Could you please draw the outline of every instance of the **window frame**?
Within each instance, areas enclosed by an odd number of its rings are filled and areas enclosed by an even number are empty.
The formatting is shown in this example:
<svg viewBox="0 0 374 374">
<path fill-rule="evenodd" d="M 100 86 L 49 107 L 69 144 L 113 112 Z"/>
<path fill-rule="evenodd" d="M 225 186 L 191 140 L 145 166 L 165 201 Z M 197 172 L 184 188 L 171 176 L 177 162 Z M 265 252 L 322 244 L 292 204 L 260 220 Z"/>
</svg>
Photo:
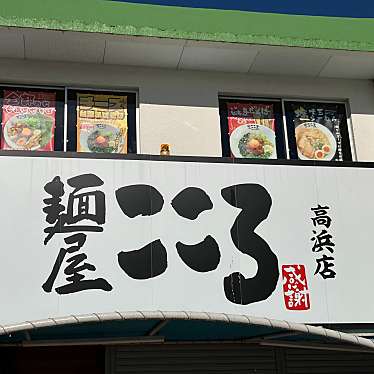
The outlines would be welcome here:
<svg viewBox="0 0 374 374">
<path fill-rule="evenodd" d="M 4 90 L 13 90 L 37 91 L 56 92 L 56 122 L 54 144 L 54 150 L 49 152 L 61 151 L 66 152 L 78 152 L 69 145 L 69 114 L 68 95 L 69 91 L 98 93 L 107 94 L 125 94 L 128 98 L 128 140 L 132 142 L 128 146 L 128 154 L 139 154 L 140 145 L 139 130 L 139 95 L 137 89 L 112 89 L 92 87 L 75 87 L 59 85 L 43 85 L 2 83 L 0 86 L 0 107 L 2 110 L 3 101 Z M 0 123 L 2 124 L 2 111 L 0 109 Z M 0 127 L 0 136 L 2 136 L 2 126 Z M 34 152 L 32 151 L 24 151 L 27 152 Z"/>
<path fill-rule="evenodd" d="M 277 159 L 285 159 L 287 154 L 287 145 L 285 141 L 284 125 L 284 121 L 282 113 L 282 100 L 275 98 L 247 98 L 225 97 L 220 96 L 219 99 L 220 132 L 221 136 L 221 147 L 222 157 L 232 157 L 229 143 L 230 139 L 228 131 L 228 112 L 226 104 L 229 103 L 252 103 L 250 102 L 261 104 L 274 104 L 274 116 L 276 127 L 275 127 Z"/>
<path fill-rule="evenodd" d="M 306 98 L 284 97 L 280 98 L 274 97 L 266 97 L 227 95 L 218 95 L 220 124 L 221 143 L 222 157 L 232 157 L 229 146 L 228 121 L 227 109 L 225 104 L 229 102 L 247 103 L 254 102 L 261 102 L 265 103 L 278 102 L 281 104 L 281 121 L 283 130 L 282 132 L 284 148 L 284 152 L 282 152 L 282 157 L 278 151 L 278 136 L 282 134 L 276 134 L 277 144 L 277 160 L 292 160 L 296 162 L 301 160 L 294 157 L 294 151 L 290 142 L 294 136 L 294 130 L 290 135 L 291 125 L 287 120 L 286 105 L 287 102 L 341 105 L 345 107 L 342 112 L 344 120 L 340 125 L 340 130 L 342 134 L 342 139 L 343 161 L 335 161 L 338 162 L 346 162 L 357 161 L 356 150 L 353 135 L 351 117 L 349 107 L 349 102 L 346 100 L 330 100 L 311 98 Z M 330 161 L 322 161 L 327 163 Z"/>
<path fill-rule="evenodd" d="M 347 106 L 345 102 L 331 101 L 311 100 L 285 99 L 283 100 L 285 121 L 287 127 L 288 137 L 288 142 L 292 141 L 292 145 L 289 144 L 289 152 L 288 157 L 292 160 L 299 160 L 297 153 L 297 149 L 295 135 L 295 128 L 290 118 L 289 113 L 286 108 L 287 103 L 293 103 L 300 104 L 298 103 L 329 105 L 329 104 L 334 105 L 341 106 L 341 112 L 338 112 L 343 116 L 339 128 L 341 133 L 342 139 L 342 144 L 341 142 L 343 157 L 343 161 L 335 160 L 338 162 L 353 161 L 353 157 L 352 146 L 351 138 L 350 123 L 347 111 Z"/>
<path fill-rule="evenodd" d="M 76 148 L 76 127 L 77 115 L 76 110 L 77 106 L 76 93 L 87 93 L 109 95 L 123 95 L 127 96 L 127 101 L 128 119 L 127 117 L 128 132 L 127 136 L 128 140 L 127 148 L 128 150 L 127 154 L 139 154 L 139 115 L 138 92 L 134 90 L 120 89 L 111 89 L 72 87 L 65 87 L 65 129 L 66 127 L 65 151 L 70 152 L 84 153 L 82 152 L 78 152 Z"/>
<path fill-rule="evenodd" d="M 48 92 L 52 92 L 56 93 L 56 112 L 55 119 L 54 142 L 54 147 L 53 151 L 45 151 L 50 152 L 63 151 L 65 142 L 65 125 L 64 127 L 65 117 L 64 113 L 65 111 L 65 102 L 64 87 L 60 86 L 29 85 L 13 84 L 1 84 L 0 87 L 0 134 L 1 140 L 3 136 L 3 123 L 2 112 L 4 97 L 4 90 L 18 90 L 41 92 L 41 91 Z M 33 151 L 24 151 L 27 152 L 35 152 Z"/>
</svg>

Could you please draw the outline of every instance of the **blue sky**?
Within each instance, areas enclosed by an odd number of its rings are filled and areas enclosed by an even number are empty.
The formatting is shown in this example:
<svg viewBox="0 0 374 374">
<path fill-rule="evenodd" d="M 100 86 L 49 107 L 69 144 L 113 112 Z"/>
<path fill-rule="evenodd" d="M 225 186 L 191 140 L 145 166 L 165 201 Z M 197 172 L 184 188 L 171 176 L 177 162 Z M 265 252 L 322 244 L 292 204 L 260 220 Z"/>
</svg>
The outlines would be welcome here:
<svg viewBox="0 0 374 374">
<path fill-rule="evenodd" d="M 226 9 L 251 11 L 262 12 L 270 12 L 290 14 L 311 15 L 336 16 L 341 17 L 360 17 L 374 18 L 374 0 L 284 0 L 125 0 L 131 3 L 140 3 L 192 7 L 203 8 Z M 114 0 L 117 1 L 126 1 L 124 0 Z"/>
</svg>

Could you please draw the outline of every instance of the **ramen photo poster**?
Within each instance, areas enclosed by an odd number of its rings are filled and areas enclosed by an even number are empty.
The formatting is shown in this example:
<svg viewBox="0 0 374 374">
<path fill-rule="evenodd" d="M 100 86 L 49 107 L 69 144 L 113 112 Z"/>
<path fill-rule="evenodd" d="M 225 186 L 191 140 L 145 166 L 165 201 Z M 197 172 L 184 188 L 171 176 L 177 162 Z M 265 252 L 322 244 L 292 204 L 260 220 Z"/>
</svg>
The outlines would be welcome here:
<svg viewBox="0 0 374 374">
<path fill-rule="evenodd" d="M 10 150 L 45 151 L 54 151 L 54 136 L 56 113 L 56 92 L 13 90 L 4 90 L 4 95 L 2 113 L 2 130 L 1 149 Z"/>
<path fill-rule="evenodd" d="M 230 139 L 230 148 L 232 156 L 236 158 L 277 159 L 276 144 L 274 110 L 272 104 L 250 103 L 227 103 L 228 115 L 228 128 Z"/>
<path fill-rule="evenodd" d="M 329 103 L 298 103 L 289 103 L 288 119 L 290 127 L 294 133 L 297 151 L 297 157 L 301 160 L 313 160 L 328 161 L 332 160 L 339 161 L 343 161 L 342 136 L 340 126 L 343 119 L 338 105 Z"/>
<path fill-rule="evenodd" d="M 128 133 L 127 114 L 127 97 L 122 95 L 110 95 L 83 93 L 77 93 L 77 100 L 78 104 L 77 111 L 77 152 L 105 153 L 127 153 L 127 137 Z"/>
</svg>

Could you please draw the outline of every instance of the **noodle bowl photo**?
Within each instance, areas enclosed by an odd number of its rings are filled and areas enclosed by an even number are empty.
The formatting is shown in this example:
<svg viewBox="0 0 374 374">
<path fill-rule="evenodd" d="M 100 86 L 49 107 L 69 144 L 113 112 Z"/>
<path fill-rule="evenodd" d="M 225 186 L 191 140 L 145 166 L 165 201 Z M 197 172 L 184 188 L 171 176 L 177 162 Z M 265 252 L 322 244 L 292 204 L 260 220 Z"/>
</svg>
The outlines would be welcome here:
<svg viewBox="0 0 374 374">
<path fill-rule="evenodd" d="M 305 160 L 331 160 L 334 156 L 336 152 L 337 146 L 335 138 L 330 130 L 318 123 L 310 122 L 306 122 L 296 127 L 295 132 L 296 142 L 299 158 Z"/>
<path fill-rule="evenodd" d="M 81 147 L 85 152 L 104 153 L 120 153 L 124 145 L 125 138 L 123 132 L 120 128 L 107 124 L 95 124 L 90 130 L 82 131 L 80 135 Z"/>
<path fill-rule="evenodd" d="M 12 117 L 8 120 L 4 127 L 3 132 L 4 139 L 10 148 L 16 150 L 37 150 L 46 146 L 50 142 L 53 135 L 53 119 L 43 114 L 38 113 L 36 114 L 19 114 Z"/>
<path fill-rule="evenodd" d="M 247 125 L 242 125 L 235 129 L 230 136 L 230 146 L 232 154 L 237 158 L 247 158 L 268 159 L 272 159 L 276 158 L 275 132 L 271 128 L 261 125 L 257 125 L 257 129 L 253 129 Z"/>
</svg>

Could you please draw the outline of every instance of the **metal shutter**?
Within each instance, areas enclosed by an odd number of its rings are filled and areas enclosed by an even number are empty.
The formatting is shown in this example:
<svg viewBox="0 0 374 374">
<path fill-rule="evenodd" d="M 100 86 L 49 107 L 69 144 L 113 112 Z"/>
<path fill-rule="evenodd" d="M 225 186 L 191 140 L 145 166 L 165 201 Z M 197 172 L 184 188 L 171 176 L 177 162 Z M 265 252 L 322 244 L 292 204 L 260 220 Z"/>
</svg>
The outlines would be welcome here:
<svg viewBox="0 0 374 374">
<path fill-rule="evenodd" d="M 238 344 L 183 344 L 169 345 L 135 345 L 107 348 L 106 365 L 106 374 L 150 374 L 163 373 L 208 374 L 339 374 L 349 373 L 351 374 L 368 373 L 374 374 L 374 354 L 300 349 L 293 349 L 262 347 L 252 345 Z"/>
<path fill-rule="evenodd" d="M 275 350 L 271 348 L 263 348 L 239 344 L 213 344 L 209 345 L 193 344 L 191 345 L 136 345 L 122 347 L 108 348 L 107 353 L 107 369 L 106 374 L 132 374 L 179 373 L 210 374 L 274 374 L 278 373 L 276 367 Z"/>
<path fill-rule="evenodd" d="M 287 349 L 285 352 L 285 358 L 287 374 L 339 374 L 348 373 L 352 374 L 365 373 L 374 373 L 374 354 L 364 353 L 339 352 L 333 351 L 309 350 L 293 349 Z"/>
</svg>

